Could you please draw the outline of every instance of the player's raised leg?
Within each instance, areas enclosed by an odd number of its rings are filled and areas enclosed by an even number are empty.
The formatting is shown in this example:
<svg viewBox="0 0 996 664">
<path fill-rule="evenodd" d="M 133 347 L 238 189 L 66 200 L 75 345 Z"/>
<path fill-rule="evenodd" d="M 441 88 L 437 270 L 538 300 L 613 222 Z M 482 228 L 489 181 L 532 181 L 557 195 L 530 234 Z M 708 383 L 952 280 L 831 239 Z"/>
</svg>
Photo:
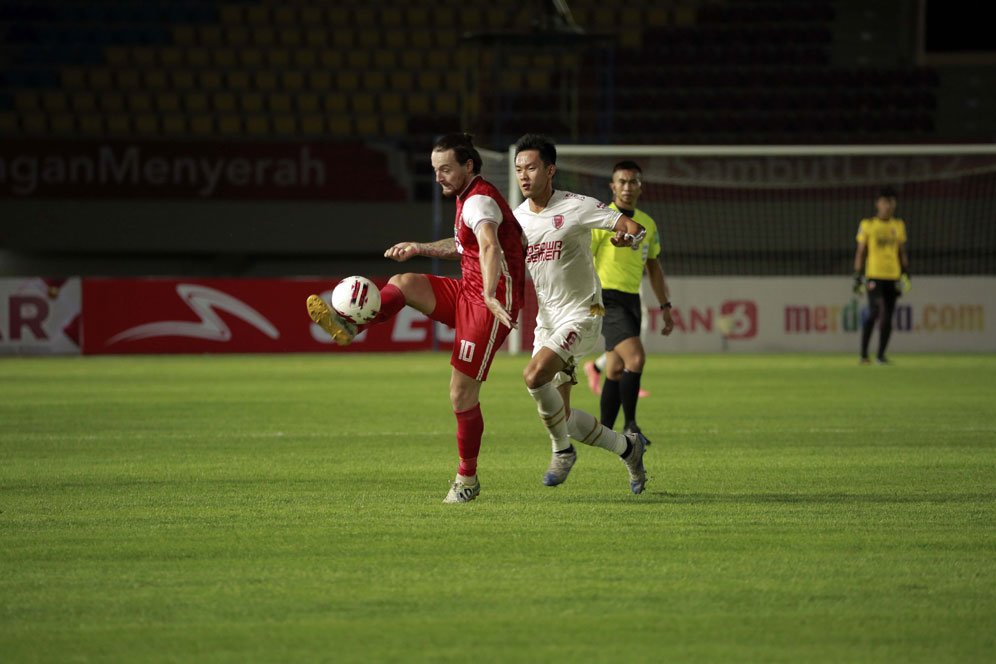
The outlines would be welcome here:
<svg viewBox="0 0 996 664">
<path fill-rule="evenodd" d="M 555 381 L 557 374 L 567 367 L 565 361 L 550 348 L 540 347 L 523 372 L 523 377 L 527 388 L 537 405 L 537 411 L 550 437 L 552 448 L 551 462 L 543 478 L 543 483 L 548 486 L 557 486 L 565 481 L 577 458 L 576 451 L 571 443 L 567 428 L 568 407 Z"/>
</svg>

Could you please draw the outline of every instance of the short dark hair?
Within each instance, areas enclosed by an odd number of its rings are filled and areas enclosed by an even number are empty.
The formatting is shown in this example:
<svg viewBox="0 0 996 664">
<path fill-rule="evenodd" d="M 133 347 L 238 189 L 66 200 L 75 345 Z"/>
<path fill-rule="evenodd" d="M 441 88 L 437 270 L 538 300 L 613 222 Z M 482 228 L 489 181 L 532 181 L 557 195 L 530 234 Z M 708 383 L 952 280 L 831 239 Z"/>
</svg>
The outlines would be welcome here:
<svg viewBox="0 0 996 664">
<path fill-rule="evenodd" d="M 457 162 L 462 165 L 469 161 L 473 161 L 473 174 L 480 174 L 482 166 L 482 159 L 477 149 L 473 144 L 473 137 L 470 133 L 453 133 L 444 135 L 437 139 L 433 147 L 433 151 L 439 151 L 444 152 L 452 149 Z"/>
<path fill-rule="evenodd" d="M 530 133 L 522 136 L 515 144 L 515 153 L 516 157 L 521 151 L 538 150 L 541 159 L 545 165 L 556 165 L 557 153 L 555 145 L 552 140 L 543 135 Z"/>
<path fill-rule="evenodd" d="M 878 193 L 877 198 L 897 198 L 897 193 L 895 189 L 891 186 L 884 186 L 879 189 Z"/>
<path fill-rule="evenodd" d="M 613 166 L 612 175 L 614 176 L 615 172 L 622 170 L 632 170 L 642 175 L 642 170 L 638 164 L 634 161 L 630 160 L 624 160 L 617 163 Z"/>
</svg>

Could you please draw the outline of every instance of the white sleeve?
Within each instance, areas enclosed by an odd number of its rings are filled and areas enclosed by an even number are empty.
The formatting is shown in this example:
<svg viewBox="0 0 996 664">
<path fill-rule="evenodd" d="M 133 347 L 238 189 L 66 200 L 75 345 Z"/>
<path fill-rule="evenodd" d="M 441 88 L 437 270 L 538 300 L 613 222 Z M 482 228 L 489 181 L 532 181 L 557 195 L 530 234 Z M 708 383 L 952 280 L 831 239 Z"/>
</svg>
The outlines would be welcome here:
<svg viewBox="0 0 996 664">
<path fill-rule="evenodd" d="M 492 198 L 488 196 L 478 194 L 470 197 L 465 201 L 462 207 L 462 221 L 471 231 L 476 232 L 481 223 L 493 223 L 497 225 L 501 223 L 503 215 L 496 201 Z"/>
<path fill-rule="evenodd" d="M 584 197 L 578 202 L 577 209 L 579 223 L 586 228 L 593 229 L 612 230 L 615 226 L 622 213 L 595 199 L 590 197 Z"/>
</svg>

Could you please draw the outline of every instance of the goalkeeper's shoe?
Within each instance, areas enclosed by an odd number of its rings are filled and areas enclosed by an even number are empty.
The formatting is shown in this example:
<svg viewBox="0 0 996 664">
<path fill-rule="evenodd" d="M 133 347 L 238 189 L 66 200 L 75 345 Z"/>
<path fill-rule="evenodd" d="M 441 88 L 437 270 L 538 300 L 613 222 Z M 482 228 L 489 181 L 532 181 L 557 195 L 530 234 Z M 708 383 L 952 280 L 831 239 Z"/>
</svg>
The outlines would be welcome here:
<svg viewBox="0 0 996 664">
<path fill-rule="evenodd" d="M 621 458 L 629 473 L 630 485 L 631 491 L 635 494 L 639 494 L 643 492 L 647 481 L 647 476 L 643 462 L 643 458 L 646 448 L 647 440 L 642 433 L 635 432 L 626 436 L 632 446 L 629 457 Z"/>
<path fill-rule="evenodd" d="M 467 503 L 473 500 L 479 495 L 481 487 L 479 480 L 472 484 L 466 484 L 458 479 L 453 482 L 447 495 L 442 502 L 445 504 Z"/>
<path fill-rule="evenodd" d="M 577 454 L 572 445 L 569 451 L 557 452 L 553 453 L 549 466 L 543 477 L 543 484 L 547 486 L 556 486 L 563 483 L 567 478 L 571 470 L 577 459 Z"/>
<path fill-rule="evenodd" d="M 344 318 L 334 311 L 317 295 L 310 295 L 307 300 L 307 307 L 309 315 L 313 321 L 329 334 L 338 345 L 345 346 L 352 342 L 358 331 L 357 326 Z"/>
</svg>

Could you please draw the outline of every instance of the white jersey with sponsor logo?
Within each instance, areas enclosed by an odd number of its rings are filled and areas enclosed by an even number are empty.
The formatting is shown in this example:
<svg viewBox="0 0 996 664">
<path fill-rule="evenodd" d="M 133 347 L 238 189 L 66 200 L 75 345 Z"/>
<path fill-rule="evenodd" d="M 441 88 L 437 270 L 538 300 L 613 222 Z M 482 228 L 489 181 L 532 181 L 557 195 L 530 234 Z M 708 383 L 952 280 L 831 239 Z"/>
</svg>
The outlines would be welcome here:
<svg viewBox="0 0 996 664">
<path fill-rule="evenodd" d="M 527 199 L 513 211 L 527 239 L 526 265 L 535 286 L 539 306 L 536 324 L 541 327 L 554 328 L 567 321 L 589 316 L 592 305 L 602 305 L 601 285 L 595 271 L 591 249 L 591 229 L 613 229 L 622 214 L 596 199 L 569 192 L 556 190 L 545 208 L 537 214 L 531 210 Z"/>
</svg>

